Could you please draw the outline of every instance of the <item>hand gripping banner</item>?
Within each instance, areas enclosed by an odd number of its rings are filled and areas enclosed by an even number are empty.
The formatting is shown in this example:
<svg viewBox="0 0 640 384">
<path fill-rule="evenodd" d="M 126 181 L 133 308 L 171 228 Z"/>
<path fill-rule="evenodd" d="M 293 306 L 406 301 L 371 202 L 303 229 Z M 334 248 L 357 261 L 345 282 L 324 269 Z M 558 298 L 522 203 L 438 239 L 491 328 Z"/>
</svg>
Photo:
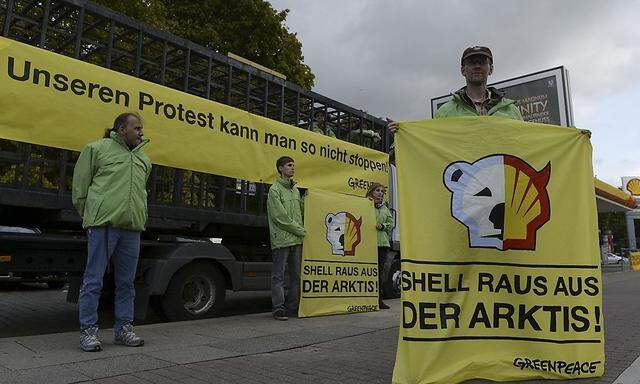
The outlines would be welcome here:
<svg viewBox="0 0 640 384">
<path fill-rule="evenodd" d="M 532 379 L 572 379 L 601 376 L 604 370 L 604 338 L 596 210 L 590 141 L 576 129 L 489 117 L 472 117 L 402 123 L 396 136 L 399 195 L 400 200 L 402 316 L 393 383 L 455 383 L 474 378 L 502 381 Z"/>
<path fill-rule="evenodd" d="M 305 203 L 305 228 L 307 232 L 302 249 L 301 288 L 299 316 L 303 317 L 373 311 L 378 310 L 378 276 L 376 218 L 373 203 L 368 199 L 319 190 L 309 190 Z"/>
</svg>

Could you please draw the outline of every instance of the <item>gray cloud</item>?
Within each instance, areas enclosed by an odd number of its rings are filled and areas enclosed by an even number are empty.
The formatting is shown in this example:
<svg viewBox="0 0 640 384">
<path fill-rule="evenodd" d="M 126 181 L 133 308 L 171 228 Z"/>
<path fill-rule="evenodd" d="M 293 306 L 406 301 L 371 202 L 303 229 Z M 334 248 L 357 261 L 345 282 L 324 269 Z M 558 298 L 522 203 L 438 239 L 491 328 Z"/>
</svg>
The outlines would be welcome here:
<svg viewBox="0 0 640 384">
<path fill-rule="evenodd" d="M 636 19 L 640 12 L 640 1 L 553 0 L 517 1 L 368 1 L 362 0 L 326 1 L 273 0 L 272 4 L 278 9 L 291 8 L 288 24 L 291 30 L 298 33 L 303 44 L 306 61 L 317 75 L 316 90 L 331 97 L 381 116 L 389 116 L 400 120 L 425 118 L 428 113 L 427 99 L 448 93 L 462 85 L 463 79 L 459 73 L 459 56 L 465 47 L 478 44 L 491 46 L 495 57 L 495 71 L 491 80 L 496 81 L 564 64 L 570 70 L 576 122 L 588 119 L 597 109 L 598 99 L 639 85 L 634 64 L 640 61 L 640 33 Z"/>
</svg>

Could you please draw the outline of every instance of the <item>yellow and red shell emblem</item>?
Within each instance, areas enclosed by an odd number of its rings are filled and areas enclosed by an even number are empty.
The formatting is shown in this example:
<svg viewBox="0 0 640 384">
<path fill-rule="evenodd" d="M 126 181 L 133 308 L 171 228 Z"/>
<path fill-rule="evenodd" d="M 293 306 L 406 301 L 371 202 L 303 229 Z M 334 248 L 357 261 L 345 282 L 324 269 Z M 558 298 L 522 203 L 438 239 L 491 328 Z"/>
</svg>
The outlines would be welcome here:
<svg viewBox="0 0 640 384">
<path fill-rule="evenodd" d="M 636 178 L 632 178 L 634 179 L 629 180 L 627 184 L 626 185 L 626 189 L 631 195 L 636 196 L 640 196 L 640 179 Z"/>
<path fill-rule="evenodd" d="M 342 256 L 354 256 L 357 247 L 361 241 L 361 232 L 362 218 L 357 219 L 349 212 L 339 212 L 334 214 L 330 212 L 325 218 L 326 234 L 326 238 L 332 248 L 332 254 Z"/>
<path fill-rule="evenodd" d="M 493 248 L 504 250 L 514 249 L 523 250 L 535 250 L 536 233 L 550 218 L 550 199 L 546 188 L 551 174 L 550 162 L 539 171 L 521 159 L 513 155 L 497 154 L 482 158 L 472 163 L 460 161 L 449 164 L 443 174 L 444 184 L 451 193 L 451 212 L 453 217 L 468 228 L 470 247 Z"/>
</svg>

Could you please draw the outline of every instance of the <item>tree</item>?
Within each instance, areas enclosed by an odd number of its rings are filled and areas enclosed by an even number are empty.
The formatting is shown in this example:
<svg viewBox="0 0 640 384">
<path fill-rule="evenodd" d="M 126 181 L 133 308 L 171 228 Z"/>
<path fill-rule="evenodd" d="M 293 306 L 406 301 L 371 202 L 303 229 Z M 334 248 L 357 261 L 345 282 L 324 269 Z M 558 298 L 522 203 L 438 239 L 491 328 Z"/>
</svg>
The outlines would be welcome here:
<svg viewBox="0 0 640 384">
<path fill-rule="evenodd" d="M 282 73 L 291 81 L 309 90 L 313 85 L 315 77 L 308 65 L 304 64 L 304 58 L 302 54 L 302 45 L 295 33 L 289 31 L 285 24 L 289 10 L 277 11 L 265 0 L 194 0 L 190 1 L 174 0 L 96 0 L 96 2 L 136 19 L 225 54 L 232 52 L 266 67 Z"/>
</svg>

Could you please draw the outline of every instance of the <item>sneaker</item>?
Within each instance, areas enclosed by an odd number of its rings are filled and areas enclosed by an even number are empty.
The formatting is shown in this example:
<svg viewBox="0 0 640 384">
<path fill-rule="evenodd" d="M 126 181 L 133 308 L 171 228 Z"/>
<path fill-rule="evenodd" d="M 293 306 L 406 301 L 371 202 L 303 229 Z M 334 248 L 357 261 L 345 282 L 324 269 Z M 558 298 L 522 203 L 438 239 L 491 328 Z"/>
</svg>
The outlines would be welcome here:
<svg viewBox="0 0 640 384">
<path fill-rule="evenodd" d="M 379 300 L 379 308 L 382 309 L 389 309 L 390 307 L 381 300 Z"/>
<path fill-rule="evenodd" d="M 136 347 L 144 345 L 144 340 L 133 332 L 133 328 L 131 324 L 125 324 L 120 330 L 120 331 L 115 334 L 115 341 L 114 339 L 115 344 L 118 344 L 131 347 Z"/>
<path fill-rule="evenodd" d="M 83 351 L 88 352 L 96 352 L 101 351 L 101 343 L 98 337 L 98 326 L 92 326 L 81 330 L 80 335 L 80 347 Z"/>
<path fill-rule="evenodd" d="M 288 317 L 286 315 L 284 310 L 280 309 L 281 310 L 276 310 L 273 314 L 274 319 L 282 321 L 284 321 L 288 320 Z"/>
</svg>

